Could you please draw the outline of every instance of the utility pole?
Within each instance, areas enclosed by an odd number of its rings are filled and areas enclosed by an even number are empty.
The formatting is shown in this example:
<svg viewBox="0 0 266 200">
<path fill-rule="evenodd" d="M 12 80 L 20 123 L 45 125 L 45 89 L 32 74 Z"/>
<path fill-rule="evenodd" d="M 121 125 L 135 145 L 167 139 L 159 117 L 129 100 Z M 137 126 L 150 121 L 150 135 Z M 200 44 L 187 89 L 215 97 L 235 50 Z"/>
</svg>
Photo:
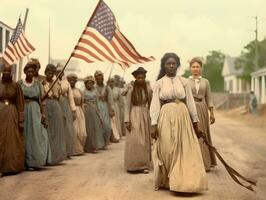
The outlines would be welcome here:
<svg viewBox="0 0 266 200">
<path fill-rule="evenodd" d="M 256 24 L 255 31 L 255 70 L 258 70 L 259 68 L 259 57 L 258 52 L 259 54 L 258 49 L 258 16 L 253 17 L 255 18 L 255 26 Z"/>
<path fill-rule="evenodd" d="M 50 47 L 51 49 L 51 44 L 50 41 L 51 43 L 51 39 L 50 36 L 51 38 L 50 31 L 50 17 L 49 19 L 49 36 L 48 41 L 49 39 L 48 44 L 48 63 L 51 63 L 51 54 Z"/>
</svg>

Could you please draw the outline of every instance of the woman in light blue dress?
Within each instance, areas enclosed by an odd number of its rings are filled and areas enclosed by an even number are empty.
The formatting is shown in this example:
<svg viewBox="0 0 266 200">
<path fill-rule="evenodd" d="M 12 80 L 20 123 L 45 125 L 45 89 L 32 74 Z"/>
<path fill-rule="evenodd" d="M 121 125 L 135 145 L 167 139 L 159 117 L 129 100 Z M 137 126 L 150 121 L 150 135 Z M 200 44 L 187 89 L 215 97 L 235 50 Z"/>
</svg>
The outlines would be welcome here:
<svg viewBox="0 0 266 200">
<path fill-rule="evenodd" d="M 84 83 L 85 83 L 86 88 L 84 91 L 84 111 L 86 123 L 87 137 L 86 143 L 85 146 L 85 151 L 91 153 L 96 153 L 99 149 L 103 148 L 105 144 L 103 132 L 103 123 L 100 117 L 100 114 L 97 105 L 98 104 L 96 91 L 94 87 L 94 77 L 90 76 L 86 78 Z"/>
<path fill-rule="evenodd" d="M 26 75 L 25 79 L 18 82 L 22 89 L 24 96 L 25 103 L 24 112 L 24 125 L 25 147 L 25 163 L 27 168 L 39 168 L 45 165 L 51 159 L 50 154 L 49 142 L 47 132 L 42 123 L 45 118 L 42 113 L 42 109 L 40 106 L 41 99 L 43 92 L 42 85 L 37 81 L 33 79 L 35 72 L 36 66 L 34 62 L 30 62 L 24 67 L 24 72 Z"/>
<path fill-rule="evenodd" d="M 58 164 L 67 158 L 66 145 L 64 122 L 63 113 L 59 102 L 59 98 L 61 94 L 61 90 L 60 86 L 57 82 L 48 94 L 45 100 L 46 107 L 45 108 L 45 112 L 47 119 L 48 126 L 47 131 L 51 149 L 51 162 L 46 164 L 52 165 L 54 165 Z M 55 75 L 56 71 L 56 69 L 54 65 L 50 64 L 48 64 L 45 70 L 46 79 L 43 83 L 43 85 L 45 93 L 47 93 L 53 82 L 53 79 Z"/>
</svg>

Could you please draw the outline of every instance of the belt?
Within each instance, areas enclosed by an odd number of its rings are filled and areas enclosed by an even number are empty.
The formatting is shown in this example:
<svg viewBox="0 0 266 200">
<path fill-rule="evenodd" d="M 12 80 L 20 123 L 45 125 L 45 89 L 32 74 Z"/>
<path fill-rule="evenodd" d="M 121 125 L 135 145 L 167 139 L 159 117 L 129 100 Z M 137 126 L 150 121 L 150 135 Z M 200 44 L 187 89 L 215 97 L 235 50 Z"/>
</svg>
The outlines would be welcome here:
<svg viewBox="0 0 266 200">
<path fill-rule="evenodd" d="M 194 101 L 197 102 L 202 102 L 203 100 L 203 99 L 195 97 L 194 96 Z"/>
<path fill-rule="evenodd" d="M 3 103 L 7 106 L 11 104 L 15 104 L 14 103 L 7 99 L 0 99 L 0 103 L 1 102 Z"/>
<path fill-rule="evenodd" d="M 163 105 L 169 103 L 173 103 L 177 100 L 175 99 L 169 99 L 165 100 L 160 100 L 162 106 Z"/>
</svg>

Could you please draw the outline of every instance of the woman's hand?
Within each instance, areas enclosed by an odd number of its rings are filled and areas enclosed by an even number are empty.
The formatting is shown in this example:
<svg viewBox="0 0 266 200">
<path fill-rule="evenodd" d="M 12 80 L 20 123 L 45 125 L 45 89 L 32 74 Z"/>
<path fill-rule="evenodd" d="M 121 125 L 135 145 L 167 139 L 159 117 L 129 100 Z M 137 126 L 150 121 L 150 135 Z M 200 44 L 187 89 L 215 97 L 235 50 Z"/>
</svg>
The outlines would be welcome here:
<svg viewBox="0 0 266 200">
<path fill-rule="evenodd" d="M 215 122 L 215 118 L 213 113 L 211 113 L 210 116 L 210 124 L 214 124 Z"/>
<path fill-rule="evenodd" d="M 128 131 L 130 132 L 132 128 L 132 126 L 131 122 L 125 122 L 125 125 Z"/>
<path fill-rule="evenodd" d="M 73 122 L 75 119 L 76 121 L 77 115 L 76 111 L 72 111 L 73 118 Z"/>
<path fill-rule="evenodd" d="M 205 134 L 203 132 L 199 127 L 199 123 L 198 122 L 194 122 L 196 123 L 193 123 L 193 127 L 196 134 L 198 138 L 198 139 L 203 138 L 205 138 Z"/>
<path fill-rule="evenodd" d="M 156 140 L 157 139 L 159 135 L 158 132 L 157 125 L 152 125 L 151 128 L 151 137 Z"/>
</svg>

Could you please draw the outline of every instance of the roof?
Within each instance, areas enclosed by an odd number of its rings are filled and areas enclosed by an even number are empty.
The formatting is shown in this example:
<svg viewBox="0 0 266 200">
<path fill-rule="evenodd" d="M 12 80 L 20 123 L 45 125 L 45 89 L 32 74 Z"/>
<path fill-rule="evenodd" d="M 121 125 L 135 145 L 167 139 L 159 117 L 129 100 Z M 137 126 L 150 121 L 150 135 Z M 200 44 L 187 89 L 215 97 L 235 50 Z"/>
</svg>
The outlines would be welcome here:
<svg viewBox="0 0 266 200">
<path fill-rule="evenodd" d="M 235 66 L 235 62 L 236 58 L 235 57 L 227 56 L 226 55 L 224 62 L 222 73 L 222 76 L 234 75 L 237 76 L 242 74 L 243 69 L 239 68 L 241 69 L 236 69 Z"/>
<path fill-rule="evenodd" d="M 266 67 L 260 69 L 256 71 L 255 70 L 252 74 L 251 72 L 251 76 L 259 76 L 266 75 Z"/>
<path fill-rule="evenodd" d="M 0 20 L 0 24 L 1 24 L 8 28 L 9 29 L 14 30 L 14 28 L 13 28 L 1 21 Z"/>
</svg>

